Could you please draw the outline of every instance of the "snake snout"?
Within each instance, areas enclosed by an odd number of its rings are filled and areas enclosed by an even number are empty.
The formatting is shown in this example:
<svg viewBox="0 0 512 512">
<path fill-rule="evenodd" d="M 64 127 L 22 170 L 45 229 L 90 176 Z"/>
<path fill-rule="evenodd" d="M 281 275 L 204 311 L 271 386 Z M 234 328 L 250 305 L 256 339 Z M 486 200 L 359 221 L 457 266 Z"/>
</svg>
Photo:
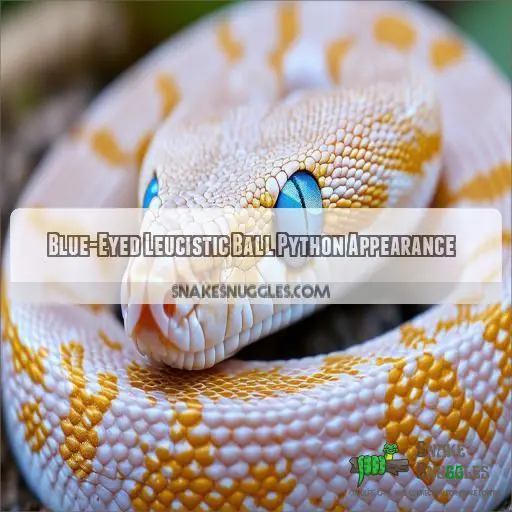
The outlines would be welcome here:
<svg viewBox="0 0 512 512">
<path fill-rule="evenodd" d="M 123 308 L 123 314 L 126 332 L 134 342 L 141 353 L 150 357 L 155 361 L 162 362 L 174 368 L 187 369 L 204 369 L 212 366 L 227 356 L 224 342 L 226 327 L 228 304 L 209 304 L 175 303 L 168 300 L 152 304 L 140 301 L 132 294 Z"/>
</svg>

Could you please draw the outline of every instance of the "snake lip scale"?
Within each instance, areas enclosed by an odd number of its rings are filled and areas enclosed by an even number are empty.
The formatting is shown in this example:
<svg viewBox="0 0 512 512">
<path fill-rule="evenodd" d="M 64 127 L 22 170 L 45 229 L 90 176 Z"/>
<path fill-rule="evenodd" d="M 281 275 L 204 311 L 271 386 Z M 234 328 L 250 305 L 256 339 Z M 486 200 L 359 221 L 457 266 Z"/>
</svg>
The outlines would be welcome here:
<svg viewBox="0 0 512 512">
<path fill-rule="evenodd" d="M 47 508 L 58 511 L 271 510 L 287 511 L 398 510 L 430 511 L 491 510 L 505 498 L 512 485 L 511 359 L 510 228 L 511 188 L 511 86 L 480 50 L 442 18 L 420 4 L 400 2 L 289 2 L 241 2 L 201 21 L 155 50 L 101 94 L 82 117 L 79 128 L 63 138 L 42 162 L 20 200 L 19 207 L 120 208 L 145 204 L 156 218 L 151 230 L 164 229 L 156 222 L 161 208 L 222 206 L 273 207 L 289 186 L 308 187 L 312 177 L 320 192 L 322 207 L 493 207 L 503 215 L 504 289 L 499 303 L 479 305 L 437 306 L 395 330 L 344 351 L 292 361 L 244 362 L 227 358 L 248 344 L 311 313 L 307 304 L 262 308 L 234 305 L 210 309 L 138 305 L 128 298 L 124 309 L 125 329 L 108 308 L 89 305 L 27 305 L 12 301 L 8 279 L 2 286 L 2 386 L 5 421 L 15 456 L 28 482 Z M 486 479 L 436 479 L 440 459 L 418 456 L 419 440 L 438 445 L 460 445 L 441 464 L 485 467 Z M 408 460 L 409 471 L 365 477 L 360 493 L 349 460 L 367 454 Z M 4 251 L 4 274 L 8 271 L 9 253 Z"/>
</svg>

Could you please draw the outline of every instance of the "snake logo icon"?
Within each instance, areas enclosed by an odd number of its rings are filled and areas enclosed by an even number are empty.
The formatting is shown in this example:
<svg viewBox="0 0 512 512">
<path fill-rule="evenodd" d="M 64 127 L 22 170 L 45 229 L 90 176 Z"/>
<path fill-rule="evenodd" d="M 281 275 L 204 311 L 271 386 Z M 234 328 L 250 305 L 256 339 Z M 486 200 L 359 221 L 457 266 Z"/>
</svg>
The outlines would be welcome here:
<svg viewBox="0 0 512 512">
<path fill-rule="evenodd" d="M 398 448 L 397 444 L 385 443 L 382 452 L 384 454 L 361 455 L 357 457 L 352 457 L 349 461 L 351 465 L 350 473 L 354 473 L 359 474 L 357 487 L 359 488 L 363 483 L 365 476 L 374 476 L 381 475 L 387 472 L 396 476 L 402 472 L 407 472 L 409 469 L 409 462 L 407 458 L 395 459 L 394 455 L 398 452 Z"/>
</svg>

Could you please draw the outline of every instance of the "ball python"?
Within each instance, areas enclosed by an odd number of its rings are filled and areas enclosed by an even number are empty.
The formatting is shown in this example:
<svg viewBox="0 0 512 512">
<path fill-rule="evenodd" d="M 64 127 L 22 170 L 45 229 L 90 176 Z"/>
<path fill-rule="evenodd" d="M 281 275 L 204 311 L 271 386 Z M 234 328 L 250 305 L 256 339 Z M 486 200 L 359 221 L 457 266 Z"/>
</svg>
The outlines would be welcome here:
<svg viewBox="0 0 512 512">
<path fill-rule="evenodd" d="M 491 510 L 511 489 L 511 301 L 506 285 L 500 302 L 486 305 L 436 306 L 405 325 L 345 351 L 296 360 L 267 362 L 220 361 L 243 346 L 308 314 L 307 306 L 241 310 L 235 305 L 212 316 L 198 310 L 125 305 L 126 331 L 110 310 L 90 305 L 25 305 L 11 301 L 7 282 L 2 291 L 2 379 L 4 420 L 16 458 L 28 482 L 45 505 L 54 510 L 304 510 Z M 166 206 L 274 206 L 296 172 L 308 172 L 321 192 L 323 207 L 394 206 L 401 200 L 412 206 L 495 207 L 503 213 L 503 245 L 510 247 L 510 86 L 479 49 L 437 14 L 418 4 L 378 2 L 243 2 L 210 16 L 168 41 L 109 86 L 72 131 L 43 159 L 18 206 L 94 208 L 135 206 L 145 201 L 153 211 Z M 359 492 L 349 459 L 379 452 L 393 444 L 410 465 L 407 472 L 370 477 Z M 156 353 L 153 333 L 163 322 L 173 326 L 159 357 L 176 368 L 162 367 L 140 353 Z M 479 468 L 476 479 L 451 479 L 437 477 L 447 463 Z M 418 453 L 418 442 L 464 446 L 444 459 Z M 428 88 L 381 85 L 419 79 L 429 83 Z"/>
</svg>

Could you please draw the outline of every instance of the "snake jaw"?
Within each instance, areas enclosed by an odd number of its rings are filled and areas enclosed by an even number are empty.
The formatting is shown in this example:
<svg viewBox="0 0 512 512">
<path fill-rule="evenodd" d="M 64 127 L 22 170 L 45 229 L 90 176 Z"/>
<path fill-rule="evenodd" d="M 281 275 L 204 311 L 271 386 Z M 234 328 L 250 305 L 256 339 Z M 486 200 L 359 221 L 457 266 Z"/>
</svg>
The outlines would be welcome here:
<svg viewBox="0 0 512 512">
<path fill-rule="evenodd" d="M 208 368 L 234 353 L 240 348 L 238 335 L 234 336 L 229 340 L 225 340 L 226 334 L 226 328 L 229 305 L 225 304 L 204 305 L 164 303 L 159 304 L 135 303 L 129 302 L 123 307 L 123 314 L 126 334 L 132 339 L 140 353 L 174 368 L 195 370 Z"/>
<path fill-rule="evenodd" d="M 126 309 L 125 319 L 125 329 L 128 335 L 133 341 L 140 353 L 149 357 L 155 361 L 162 362 L 170 366 L 180 366 L 179 361 L 180 355 L 186 353 L 187 345 L 186 340 L 183 335 L 176 335 L 171 338 L 169 335 L 169 318 L 165 319 L 165 314 L 162 307 L 157 305 L 143 304 L 129 304 Z"/>
</svg>

